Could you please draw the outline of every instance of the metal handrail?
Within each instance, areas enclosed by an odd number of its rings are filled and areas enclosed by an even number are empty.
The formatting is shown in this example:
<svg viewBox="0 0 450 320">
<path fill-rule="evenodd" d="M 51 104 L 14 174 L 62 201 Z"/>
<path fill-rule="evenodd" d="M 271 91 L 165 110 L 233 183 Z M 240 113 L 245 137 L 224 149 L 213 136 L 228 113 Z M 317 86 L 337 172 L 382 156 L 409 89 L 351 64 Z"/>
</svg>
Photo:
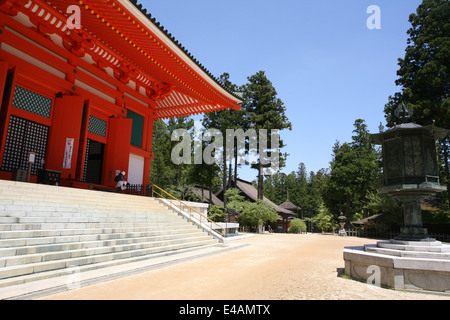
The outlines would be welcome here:
<svg viewBox="0 0 450 320">
<path fill-rule="evenodd" d="M 192 219 L 193 217 L 192 211 L 194 211 L 200 217 L 199 221 L 200 225 L 201 228 L 202 226 L 202 218 L 205 218 L 208 222 L 213 224 L 217 226 L 219 228 L 222 239 L 226 236 L 226 229 L 202 214 L 193 208 L 172 195 L 166 191 L 159 187 L 154 184 L 151 185 L 152 192 L 152 196 L 153 198 L 155 193 L 156 194 L 162 198 L 168 200 L 162 193 L 166 194 L 174 200 L 179 202 L 179 206 L 180 214 L 182 210 L 182 206 L 189 208 L 189 218 Z M 219 232 L 218 232 L 210 226 L 210 230 L 215 232 L 219 234 Z M 156 187 L 161 193 L 156 192 L 155 189 Z M 186 209 L 185 212 L 187 212 Z"/>
</svg>

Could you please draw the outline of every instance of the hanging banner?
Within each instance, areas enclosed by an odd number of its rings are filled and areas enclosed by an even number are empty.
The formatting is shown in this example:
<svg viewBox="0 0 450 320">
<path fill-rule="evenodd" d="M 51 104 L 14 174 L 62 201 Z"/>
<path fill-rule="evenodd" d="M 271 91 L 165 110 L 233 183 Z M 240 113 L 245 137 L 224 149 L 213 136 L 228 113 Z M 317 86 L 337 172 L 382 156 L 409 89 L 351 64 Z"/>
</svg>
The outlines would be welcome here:
<svg viewBox="0 0 450 320">
<path fill-rule="evenodd" d="M 72 156 L 73 152 L 74 138 L 66 138 L 65 154 L 64 155 L 63 169 L 71 169 Z"/>
</svg>

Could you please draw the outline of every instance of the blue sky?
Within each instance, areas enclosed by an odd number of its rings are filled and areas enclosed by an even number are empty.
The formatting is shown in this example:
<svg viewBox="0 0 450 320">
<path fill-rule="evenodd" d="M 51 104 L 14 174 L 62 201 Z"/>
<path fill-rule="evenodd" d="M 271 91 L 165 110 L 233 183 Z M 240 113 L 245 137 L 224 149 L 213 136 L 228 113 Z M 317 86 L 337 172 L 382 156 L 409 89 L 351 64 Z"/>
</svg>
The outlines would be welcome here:
<svg viewBox="0 0 450 320">
<path fill-rule="evenodd" d="M 144 7 L 198 60 L 216 77 L 225 72 L 230 74 L 232 82 L 238 85 L 246 83 L 248 77 L 261 70 L 265 71 L 287 109 L 287 115 L 292 124 L 293 131 L 281 131 L 282 138 L 287 145 L 282 151 L 290 154 L 286 167 L 281 170 L 286 173 L 297 170 L 299 163 L 303 162 L 308 171 L 317 171 L 322 168 L 328 168 L 332 152 L 332 147 L 337 140 L 342 143 L 351 141 L 354 120 L 360 118 L 364 119 L 371 133 L 377 133 L 380 122 L 385 125 L 383 110 L 389 96 L 400 90 L 395 86 L 398 58 L 403 57 L 407 43 L 408 16 L 415 12 L 422 0 L 239 0 L 218 1 L 214 0 L 166 0 L 162 1 L 140 0 Z M 365 24 L 371 15 L 366 12 L 369 5 L 377 5 L 381 11 L 381 29 L 370 30 Z M 243 179 L 254 180 L 257 171 L 244 168 L 238 173 Z"/>
</svg>

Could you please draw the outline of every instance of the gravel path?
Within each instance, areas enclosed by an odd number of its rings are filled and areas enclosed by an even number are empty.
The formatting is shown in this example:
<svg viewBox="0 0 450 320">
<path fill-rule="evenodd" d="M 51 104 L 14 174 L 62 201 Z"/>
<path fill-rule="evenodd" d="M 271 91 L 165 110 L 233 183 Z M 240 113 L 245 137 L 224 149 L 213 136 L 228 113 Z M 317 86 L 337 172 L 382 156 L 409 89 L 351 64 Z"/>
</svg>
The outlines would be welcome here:
<svg viewBox="0 0 450 320">
<path fill-rule="evenodd" d="M 237 249 L 130 276 L 100 283 L 78 289 L 44 297 L 43 299 L 78 299 L 163 300 L 293 300 L 301 299 L 328 300 L 392 300 L 396 299 L 407 300 L 413 299 L 428 300 L 450 300 L 450 296 L 423 293 L 403 292 L 379 288 L 337 276 L 344 268 L 343 247 L 375 243 L 377 240 L 349 237 L 339 237 L 331 235 L 310 234 L 304 235 L 280 234 L 265 234 L 232 241 L 233 245 L 246 244 Z"/>
</svg>

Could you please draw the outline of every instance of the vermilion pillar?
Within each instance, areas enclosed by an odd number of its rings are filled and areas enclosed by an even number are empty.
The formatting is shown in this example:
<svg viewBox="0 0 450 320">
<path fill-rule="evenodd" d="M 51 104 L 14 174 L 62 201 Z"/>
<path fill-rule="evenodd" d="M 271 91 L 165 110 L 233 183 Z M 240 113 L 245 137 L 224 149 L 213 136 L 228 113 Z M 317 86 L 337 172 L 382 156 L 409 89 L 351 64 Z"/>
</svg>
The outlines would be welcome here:
<svg viewBox="0 0 450 320">
<path fill-rule="evenodd" d="M 52 170 L 61 171 L 61 178 L 75 178 L 81 123 L 82 121 L 84 98 L 79 96 L 64 96 L 60 98 L 55 98 L 52 124 L 49 136 L 49 141 L 47 153 L 46 168 Z"/>
<path fill-rule="evenodd" d="M 150 152 L 150 157 L 145 157 L 143 182 L 144 184 L 148 184 L 150 180 L 150 176 L 151 172 L 150 171 L 151 161 L 153 158 L 153 153 L 151 152 L 152 148 L 153 127 L 154 119 L 152 115 L 148 116 L 147 125 L 146 146 L 146 151 Z"/>
<path fill-rule="evenodd" d="M 132 119 L 120 118 L 109 118 L 108 141 L 106 145 L 104 165 L 103 184 L 110 186 L 115 186 L 114 178 L 115 176 L 116 170 L 123 171 L 127 171 L 129 162 L 130 150 L 130 145 L 132 129 Z"/>
</svg>

